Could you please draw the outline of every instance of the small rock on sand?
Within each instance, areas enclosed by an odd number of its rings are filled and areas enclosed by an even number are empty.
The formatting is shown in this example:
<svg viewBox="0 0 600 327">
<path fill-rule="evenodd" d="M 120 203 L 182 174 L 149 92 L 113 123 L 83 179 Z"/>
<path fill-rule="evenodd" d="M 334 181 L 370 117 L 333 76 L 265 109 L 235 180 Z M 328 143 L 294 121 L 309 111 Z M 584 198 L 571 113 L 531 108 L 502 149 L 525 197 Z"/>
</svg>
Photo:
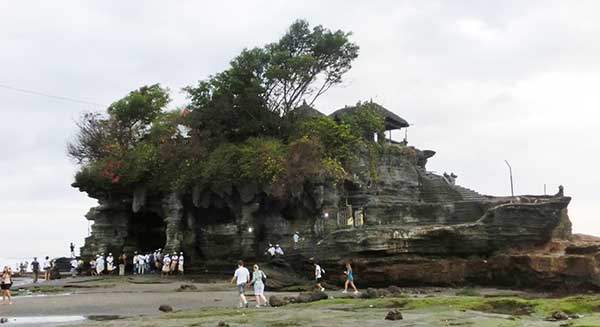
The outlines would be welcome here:
<svg viewBox="0 0 600 327">
<path fill-rule="evenodd" d="M 8 319 L 4 317 L 3 317 L 1 318 L 0 319 L 0 323 L 7 323 L 8 321 Z"/>
<path fill-rule="evenodd" d="M 395 309 L 388 312 L 385 318 L 385 320 L 402 320 L 403 318 L 402 314 L 399 310 Z"/>
<path fill-rule="evenodd" d="M 162 312 L 172 312 L 173 310 L 172 306 L 163 304 L 159 306 L 158 310 Z"/>
<path fill-rule="evenodd" d="M 279 307 L 287 304 L 286 301 L 279 297 L 274 295 L 273 295 L 269 297 L 269 304 L 273 307 Z"/>
</svg>

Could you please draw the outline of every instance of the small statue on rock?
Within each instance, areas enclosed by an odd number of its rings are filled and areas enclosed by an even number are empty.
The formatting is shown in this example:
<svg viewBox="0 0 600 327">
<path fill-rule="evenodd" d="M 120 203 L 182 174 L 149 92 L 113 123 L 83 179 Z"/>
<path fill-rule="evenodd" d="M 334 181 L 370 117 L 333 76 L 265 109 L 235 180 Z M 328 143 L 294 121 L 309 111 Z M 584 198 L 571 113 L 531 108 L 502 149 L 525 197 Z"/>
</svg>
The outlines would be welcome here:
<svg viewBox="0 0 600 327">
<path fill-rule="evenodd" d="M 555 194 L 555 197 L 563 197 L 564 195 L 564 189 L 563 185 L 559 185 L 558 189 L 558 193 Z"/>
</svg>

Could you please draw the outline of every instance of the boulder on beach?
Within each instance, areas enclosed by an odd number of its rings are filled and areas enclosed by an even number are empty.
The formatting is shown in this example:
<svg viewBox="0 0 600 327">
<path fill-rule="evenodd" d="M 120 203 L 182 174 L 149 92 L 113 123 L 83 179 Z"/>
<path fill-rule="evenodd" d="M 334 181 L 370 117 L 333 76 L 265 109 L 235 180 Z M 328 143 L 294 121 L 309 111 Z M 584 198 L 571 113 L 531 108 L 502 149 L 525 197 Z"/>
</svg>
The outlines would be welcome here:
<svg viewBox="0 0 600 327">
<path fill-rule="evenodd" d="M 177 290 L 178 292 L 193 291 L 197 291 L 198 289 L 195 285 L 191 284 L 181 284 L 179 288 Z"/>
<path fill-rule="evenodd" d="M 158 310 L 162 312 L 173 312 L 173 307 L 169 305 L 164 304 L 159 306 Z"/>
<path fill-rule="evenodd" d="M 399 310 L 395 309 L 390 311 L 389 311 L 385 317 L 385 320 L 394 320 L 392 321 L 398 320 L 402 320 L 403 318 L 402 314 Z"/>
<path fill-rule="evenodd" d="M 274 307 L 278 307 L 286 305 L 288 303 L 280 297 L 273 295 L 269 297 L 269 302 L 270 306 Z"/>
</svg>

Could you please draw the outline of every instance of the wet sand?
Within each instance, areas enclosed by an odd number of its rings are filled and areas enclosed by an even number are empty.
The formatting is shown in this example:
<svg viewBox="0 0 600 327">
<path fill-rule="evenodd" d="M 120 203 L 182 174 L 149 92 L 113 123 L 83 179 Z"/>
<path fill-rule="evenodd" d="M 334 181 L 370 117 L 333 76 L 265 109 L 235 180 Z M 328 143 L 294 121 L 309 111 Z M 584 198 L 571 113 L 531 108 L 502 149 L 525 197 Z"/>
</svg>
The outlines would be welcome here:
<svg viewBox="0 0 600 327">
<path fill-rule="evenodd" d="M 107 326 L 115 327 L 128 326 L 216 326 L 219 321 L 225 321 L 231 326 L 391 326 L 463 326 L 480 327 L 503 326 L 507 327 L 522 326 L 543 327 L 560 326 L 560 323 L 544 320 L 554 308 L 580 308 L 589 310 L 580 319 L 569 321 L 569 326 L 600 326 L 600 315 L 593 309 L 600 306 L 600 297 L 593 294 L 575 296 L 563 301 L 541 293 L 481 288 L 473 289 L 431 288 L 403 289 L 401 297 L 368 299 L 344 298 L 340 291 L 327 292 L 332 299 L 305 304 L 292 304 L 277 308 L 253 308 L 254 298 L 249 290 L 250 309 L 237 309 L 238 298 L 236 288 L 224 279 L 211 280 L 203 277 L 196 277 L 201 283 L 186 279 L 161 279 L 155 276 L 142 277 L 79 278 L 59 280 L 24 286 L 31 289 L 43 290 L 43 294 L 23 292 L 13 300 L 14 304 L 0 306 L 0 317 L 8 317 L 10 322 L 1 326 L 84 326 L 88 327 Z M 496 299 L 532 303 L 537 309 L 525 316 L 476 310 L 476 306 Z M 391 308 L 401 308 L 404 318 L 401 322 L 392 322 L 382 319 Z M 160 304 L 168 304 L 174 308 L 174 313 L 165 314 L 158 311 Z M 198 290 L 182 292 L 176 290 L 183 284 L 193 284 Z M 265 295 L 296 296 L 297 292 L 270 292 Z"/>
<path fill-rule="evenodd" d="M 158 307 L 163 304 L 167 304 L 178 310 L 206 307 L 236 308 L 238 302 L 237 289 L 224 280 L 211 283 L 194 283 L 186 279 L 172 278 L 161 279 L 155 276 L 134 278 L 130 277 L 113 277 L 100 279 L 92 277 L 72 278 L 34 284 L 26 284 L 21 287 L 28 288 L 37 286 L 51 291 L 44 294 L 33 293 L 14 296 L 12 305 L 0 305 L 0 317 L 32 317 L 55 316 L 103 316 L 112 315 L 128 317 L 134 317 L 142 315 L 159 315 Z M 189 291 L 181 292 L 175 291 L 183 284 L 191 284 L 197 287 L 198 291 Z M 37 321 L 36 326 L 54 326 L 58 323 L 50 323 L 44 324 Z M 297 293 L 279 293 L 283 296 L 297 295 Z M 247 297 L 252 302 L 255 297 Z M 61 294 L 53 292 L 60 290 Z M 5 326 L 15 325 L 10 323 Z"/>
</svg>

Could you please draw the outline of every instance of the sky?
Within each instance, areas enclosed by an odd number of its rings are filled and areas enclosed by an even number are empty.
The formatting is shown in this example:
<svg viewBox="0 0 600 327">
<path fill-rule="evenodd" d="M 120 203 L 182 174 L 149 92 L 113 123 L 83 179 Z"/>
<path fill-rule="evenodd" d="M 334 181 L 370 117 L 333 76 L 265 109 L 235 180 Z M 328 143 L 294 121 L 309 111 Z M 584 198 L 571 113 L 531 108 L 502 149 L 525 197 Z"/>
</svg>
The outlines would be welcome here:
<svg viewBox="0 0 600 327">
<path fill-rule="evenodd" d="M 600 1 L 397 1 L 253 1 L 69 1 L 24 1 L 0 1 L 0 219 L 3 243 L 0 258 L 67 255 L 69 241 L 81 246 L 88 233 L 88 222 L 83 215 L 97 202 L 70 186 L 78 166 L 67 157 L 65 147 L 76 131 L 75 123 L 84 112 L 105 110 L 106 106 L 140 86 L 157 83 L 171 88 L 174 108 L 186 103 L 180 89 L 227 68 L 228 62 L 242 50 L 276 41 L 296 18 L 306 19 L 313 25 L 353 32 L 352 40 L 360 46 L 360 54 L 341 86 L 331 90 L 317 101 L 316 108 L 326 113 L 361 100 L 374 100 L 409 121 L 408 140 L 411 145 L 438 152 L 428 163 L 429 171 L 457 173 L 459 184 L 489 195 L 510 195 L 507 159 L 513 167 L 515 194 L 544 194 L 544 184 L 551 195 L 563 184 L 567 195 L 574 197 L 568 209 L 575 232 L 600 235 L 600 208 L 596 196 L 600 178 L 595 172 L 600 163 L 600 142 L 596 134 L 599 124 L 600 86 L 600 22 L 597 18 Z M 6 87 L 19 88 L 96 103 L 92 105 L 23 93 Z"/>
</svg>

